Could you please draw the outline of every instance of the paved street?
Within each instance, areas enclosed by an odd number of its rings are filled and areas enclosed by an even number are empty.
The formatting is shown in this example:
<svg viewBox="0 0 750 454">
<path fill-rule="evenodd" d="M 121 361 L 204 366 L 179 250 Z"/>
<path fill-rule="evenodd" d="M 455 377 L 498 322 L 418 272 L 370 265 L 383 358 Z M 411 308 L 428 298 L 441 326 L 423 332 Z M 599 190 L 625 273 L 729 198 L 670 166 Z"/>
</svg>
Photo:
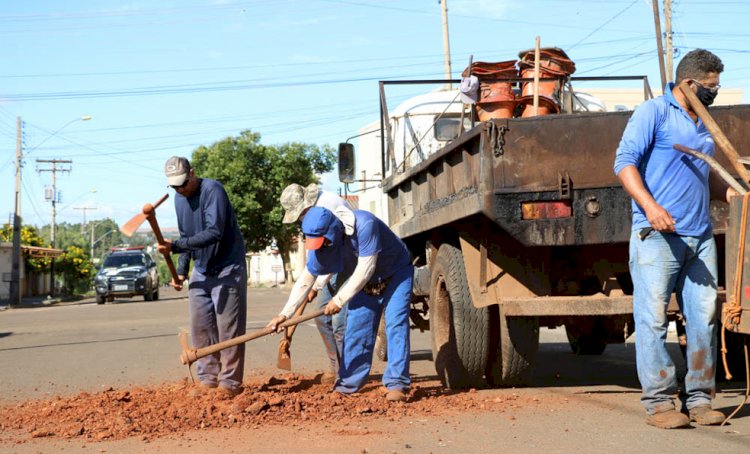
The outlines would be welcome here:
<svg viewBox="0 0 750 454">
<path fill-rule="evenodd" d="M 627 344 L 610 346 L 600 357 L 576 357 L 571 354 L 562 329 L 544 330 L 530 388 L 478 391 L 489 398 L 510 393 L 532 397 L 539 406 L 500 414 L 490 412 L 426 416 L 405 421 L 371 421 L 364 433 L 389 434 L 359 438 L 355 444 L 340 436 L 334 439 L 321 434 L 320 422 L 311 422 L 308 429 L 295 428 L 299 437 L 287 437 L 282 427 L 264 427 L 251 430 L 205 431 L 179 438 L 155 440 L 145 445 L 137 439 L 92 444 L 92 448 L 115 452 L 130 452 L 134 450 L 199 452 L 219 446 L 240 452 L 249 443 L 260 451 L 303 449 L 312 452 L 336 451 L 351 452 L 403 452 L 408 445 L 411 452 L 490 452 L 501 446 L 508 452 L 628 452 L 678 450 L 682 452 L 747 452 L 750 448 L 750 406 L 744 408 L 727 427 L 704 427 L 675 431 L 663 431 L 646 426 L 640 405 L 632 339 Z M 100 305 L 90 301 L 0 312 L 0 404 L 115 388 L 179 381 L 187 377 L 187 368 L 179 363 L 177 332 L 188 324 L 185 294 L 166 289 L 157 303 L 135 299 Z M 313 323 L 308 323 L 296 332 L 291 358 L 295 371 L 306 373 L 322 371 L 325 365 L 323 348 Z M 287 289 L 250 289 L 248 330 L 260 328 L 277 312 L 287 297 Z M 270 336 L 247 343 L 246 378 L 279 374 L 275 366 L 278 339 Z M 412 332 L 412 372 L 417 380 L 434 377 L 428 333 Z M 80 446 L 82 442 L 36 438 L 27 444 L 9 447 L 0 443 L 0 451 L 21 452 L 45 452 Z M 728 414 L 741 401 L 745 383 L 722 384 L 715 406 Z M 375 371 L 382 370 L 382 363 L 376 362 Z M 675 343 L 672 354 L 679 356 Z"/>
</svg>

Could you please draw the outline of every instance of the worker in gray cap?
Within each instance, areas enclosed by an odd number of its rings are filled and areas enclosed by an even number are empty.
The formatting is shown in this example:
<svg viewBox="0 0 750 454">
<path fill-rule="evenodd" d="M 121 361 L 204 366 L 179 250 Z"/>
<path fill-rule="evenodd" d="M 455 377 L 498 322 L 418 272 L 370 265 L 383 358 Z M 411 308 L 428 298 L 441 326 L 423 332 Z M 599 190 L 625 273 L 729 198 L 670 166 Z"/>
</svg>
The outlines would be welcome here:
<svg viewBox="0 0 750 454">
<path fill-rule="evenodd" d="M 175 190 L 175 206 L 180 237 L 173 241 L 168 240 L 157 248 L 161 253 L 180 253 L 177 269 L 178 279 L 170 284 L 180 290 L 187 275 L 191 259 L 194 266 L 190 276 L 188 293 L 193 347 L 201 348 L 245 334 L 247 279 L 244 241 L 232 206 L 222 185 L 215 180 L 197 177 L 186 158 L 173 156 L 165 163 L 165 172 L 169 186 Z M 223 398 L 231 398 L 241 392 L 244 369 L 244 343 L 197 360 L 197 373 L 200 383 L 193 394 L 212 392 Z"/>
<path fill-rule="evenodd" d="M 309 209 L 314 206 L 322 207 L 331 211 L 343 224 L 348 235 L 352 235 L 354 227 L 354 215 L 348 202 L 333 192 L 320 189 L 317 184 L 313 183 L 306 187 L 296 184 L 290 184 L 284 190 L 280 198 L 281 205 L 286 210 L 282 223 L 293 223 L 302 220 Z M 322 382 L 328 384 L 334 384 L 339 367 L 339 361 L 342 351 L 343 340 L 346 324 L 346 309 L 334 315 L 324 315 L 315 319 L 330 361 L 331 373 L 323 373 Z M 308 295 L 308 301 L 316 300 L 315 309 L 323 309 L 351 275 L 356 263 L 347 263 L 342 272 L 335 274 L 318 276 Z"/>
</svg>

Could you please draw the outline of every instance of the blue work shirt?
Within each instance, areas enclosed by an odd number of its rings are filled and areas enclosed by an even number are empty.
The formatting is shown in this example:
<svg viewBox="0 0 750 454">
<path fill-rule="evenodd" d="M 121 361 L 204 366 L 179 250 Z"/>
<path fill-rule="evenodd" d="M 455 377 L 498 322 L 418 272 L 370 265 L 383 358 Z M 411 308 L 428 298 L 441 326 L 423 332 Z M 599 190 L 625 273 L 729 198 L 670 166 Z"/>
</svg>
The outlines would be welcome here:
<svg viewBox="0 0 750 454">
<path fill-rule="evenodd" d="M 678 104 L 671 91 L 675 84 L 669 83 L 663 96 L 645 102 L 636 109 L 629 120 L 616 153 L 614 169 L 616 175 L 629 164 L 637 168 L 645 186 L 657 203 L 670 213 L 676 223 L 675 228 L 678 235 L 701 236 L 711 230 L 708 181 L 709 166 L 704 161 L 675 150 L 672 145 L 678 144 L 714 156 L 714 141 L 701 119 L 695 123 L 684 108 Z M 632 229 L 637 230 L 651 225 L 641 207 L 633 200 Z"/>
<path fill-rule="evenodd" d="M 202 273 L 208 275 L 217 275 L 228 266 L 235 265 L 245 266 L 245 253 L 244 242 L 232 207 L 223 186 L 215 180 L 202 178 L 195 193 L 189 198 L 176 193 L 175 202 L 180 238 L 172 243 L 173 252 L 182 253 L 177 268 L 178 275 L 186 275 L 188 271 L 189 258 L 193 258 L 195 268 Z"/>
<path fill-rule="evenodd" d="M 394 234 L 390 228 L 372 213 L 362 210 L 353 210 L 355 217 L 354 232 L 349 236 L 345 236 L 341 245 L 310 251 L 307 263 L 308 270 L 314 275 L 326 274 L 339 271 L 343 268 L 344 264 L 359 257 L 367 257 L 378 254 L 376 268 L 370 282 L 378 282 L 389 278 L 402 267 L 410 264 L 410 254 L 404 243 Z M 333 254 L 337 256 L 335 260 L 328 256 Z"/>
</svg>

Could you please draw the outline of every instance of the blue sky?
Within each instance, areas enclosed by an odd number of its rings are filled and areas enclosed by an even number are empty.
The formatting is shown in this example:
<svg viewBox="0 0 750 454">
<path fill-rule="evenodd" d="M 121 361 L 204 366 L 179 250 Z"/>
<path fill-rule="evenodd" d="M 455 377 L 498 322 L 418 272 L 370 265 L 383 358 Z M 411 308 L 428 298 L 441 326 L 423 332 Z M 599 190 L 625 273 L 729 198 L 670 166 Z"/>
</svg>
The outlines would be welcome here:
<svg viewBox="0 0 750 454">
<path fill-rule="evenodd" d="M 0 58 L 4 62 L 0 74 L 0 217 L 6 223 L 13 208 L 17 116 L 23 117 L 24 168 L 21 206 L 24 222 L 41 226 L 50 222 L 50 203 L 44 200 L 44 187 L 51 184 L 50 172 L 37 172 L 37 159 L 71 159 L 70 172 L 57 175 L 57 189 L 63 193 L 57 216 L 58 222 L 82 222 L 85 206 L 88 220 L 112 217 L 120 224 L 168 191 L 162 171 L 164 161 L 173 154 L 190 156 L 195 148 L 250 129 L 261 134 L 263 144 L 279 144 L 292 141 L 336 145 L 378 117 L 377 80 L 395 78 L 441 78 L 444 74 L 441 16 L 439 0 L 309 0 L 51 1 L 2 1 L 0 12 Z M 532 48 L 538 34 L 543 46 L 561 46 L 577 64 L 577 76 L 648 75 L 654 91 L 660 91 L 652 6 L 648 0 L 448 0 L 451 53 L 454 78 L 465 68 L 472 53 L 476 62 L 514 59 L 520 50 Z M 701 46 L 717 53 L 726 64 L 721 86 L 745 89 L 745 103 L 750 91 L 750 52 L 745 24 L 750 20 L 750 3 L 746 0 L 673 0 L 675 45 L 679 53 Z M 161 225 L 169 227 L 177 225 L 171 203 L 157 210 Z M 324 179 L 327 188 L 336 189 L 334 178 Z M 83 115 L 92 115 L 91 121 L 75 121 Z"/>
</svg>

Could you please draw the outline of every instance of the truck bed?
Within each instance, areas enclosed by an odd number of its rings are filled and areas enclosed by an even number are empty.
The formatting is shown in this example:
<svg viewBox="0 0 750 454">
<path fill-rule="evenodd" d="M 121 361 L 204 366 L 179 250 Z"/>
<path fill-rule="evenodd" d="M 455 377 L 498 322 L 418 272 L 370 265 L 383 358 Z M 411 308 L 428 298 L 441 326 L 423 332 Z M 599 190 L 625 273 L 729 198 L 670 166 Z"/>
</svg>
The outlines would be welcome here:
<svg viewBox="0 0 750 454">
<path fill-rule="evenodd" d="M 549 116 L 518 119 L 497 119 L 479 124 L 415 166 L 388 177 L 384 182 L 384 190 L 387 194 L 392 229 L 402 238 L 409 238 L 472 216 L 482 215 L 491 220 L 526 246 L 557 246 L 627 242 L 630 232 L 631 202 L 612 170 L 615 152 L 631 112 L 612 112 Z M 712 107 L 711 114 L 740 153 L 748 147 L 746 130 L 750 130 L 750 105 Z M 521 217 L 521 203 L 525 202 L 569 200 L 573 213 L 568 217 L 528 221 Z M 727 168 L 732 168 L 718 152 L 718 161 Z M 714 221 L 720 223 L 725 214 L 718 213 Z"/>
</svg>

